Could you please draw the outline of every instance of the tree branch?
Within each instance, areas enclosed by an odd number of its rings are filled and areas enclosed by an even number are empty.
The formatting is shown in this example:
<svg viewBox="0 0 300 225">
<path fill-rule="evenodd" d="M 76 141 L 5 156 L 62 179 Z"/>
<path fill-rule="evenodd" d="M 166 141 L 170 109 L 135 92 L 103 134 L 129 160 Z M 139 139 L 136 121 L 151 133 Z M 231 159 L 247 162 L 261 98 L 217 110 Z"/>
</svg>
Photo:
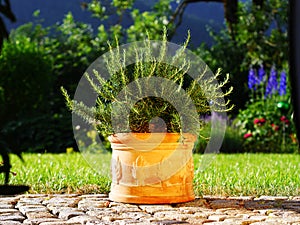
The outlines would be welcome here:
<svg viewBox="0 0 300 225">
<path fill-rule="evenodd" d="M 13 22 L 17 21 L 16 20 L 16 18 L 11 9 L 10 1 L 8 0 L 3 1 L 6 3 L 4 4 L 0 4 L 0 13 L 7 17 L 9 19 Z"/>
</svg>

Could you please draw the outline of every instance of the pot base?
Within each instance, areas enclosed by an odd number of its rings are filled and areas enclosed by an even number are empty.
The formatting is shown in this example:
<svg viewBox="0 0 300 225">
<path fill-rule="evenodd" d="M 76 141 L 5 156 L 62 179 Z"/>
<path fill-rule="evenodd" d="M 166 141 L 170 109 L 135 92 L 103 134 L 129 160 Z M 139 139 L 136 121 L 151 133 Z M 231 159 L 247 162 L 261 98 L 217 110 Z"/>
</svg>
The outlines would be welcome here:
<svg viewBox="0 0 300 225">
<path fill-rule="evenodd" d="M 111 191 L 109 195 L 110 200 L 118 202 L 140 204 L 166 204 L 179 203 L 191 201 L 195 199 L 193 188 L 191 168 L 192 162 L 189 162 L 188 165 L 183 168 L 178 172 L 167 180 L 156 184 L 151 184 L 143 186 L 130 186 L 119 184 L 113 182 L 111 186 Z"/>
<path fill-rule="evenodd" d="M 110 193 L 109 195 L 109 199 L 116 202 L 128 203 L 135 204 L 168 204 L 181 203 L 193 201 L 196 198 L 192 195 L 184 196 L 166 196 L 166 195 L 162 197 L 163 196 L 136 196 L 132 195 L 132 196 L 127 195 L 123 195 L 116 193 Z"/>
<path fill-rule="evenodd" d="M 187 202 L 195 199 L 193 188 L 193 183 L 194 167 L 193 163 L 192 150 L 195 140 L 187 135 L 184 142 L 179 141 L 180 134 L 167 134 L 161 143 L 155 146 L 152 151 L 138 151 L 125 145 L 122 139 L 128 141 L 128 137 L 123 134 L 110 138 L 112 145 L 113 151 L 111 168 L 112 178 L 111 191 L 108 197 L 113 201 L 126 203 L 143 204 L 167 204 Z M 143 144 L 139 147 L 143 150 Z M 159 134 L 154 134 L 158 136 Z"/>
</svg>

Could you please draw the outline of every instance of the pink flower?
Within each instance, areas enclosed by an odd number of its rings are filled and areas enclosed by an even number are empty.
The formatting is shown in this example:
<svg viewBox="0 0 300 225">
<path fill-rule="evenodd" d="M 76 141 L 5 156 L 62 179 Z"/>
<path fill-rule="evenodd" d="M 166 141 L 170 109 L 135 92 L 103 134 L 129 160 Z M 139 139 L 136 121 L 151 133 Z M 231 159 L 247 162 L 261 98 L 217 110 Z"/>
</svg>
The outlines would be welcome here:
<svg viewBox="0 0 300 225">
<path fill-rule="evenodd" d="M 244 139 L 246 139 L 253 136 L 252 133 L 248 133 L 244 134 Z"/>
</svg>

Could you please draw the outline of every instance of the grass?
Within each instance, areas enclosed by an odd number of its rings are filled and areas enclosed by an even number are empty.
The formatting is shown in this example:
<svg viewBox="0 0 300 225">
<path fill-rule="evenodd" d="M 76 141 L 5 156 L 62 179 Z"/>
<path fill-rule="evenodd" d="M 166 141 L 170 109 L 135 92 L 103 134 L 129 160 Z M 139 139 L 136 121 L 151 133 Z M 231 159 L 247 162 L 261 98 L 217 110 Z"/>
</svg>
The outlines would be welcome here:
<svg viewBox="0 0 300 225">
<path fill-rule="evenodd" d="M 268 195 L 281 196 L 293 196 L 300 195 L 300 155 L 292 154 L 232 154 L 228 155 L 222 154 L 217 155 L 210 165 L 203 172 L 198 169 L 203 156 L 194 154 L 195 172 L 194 187 L 196 195 L 210 195 L 233 196 L 249 195 L 254 196 Z M 85 160 L 80 153 L 74 153 L 70 154 L 24 154 L 25 165 L 19 159 L 13 155 L 12 157 L 13 171 L 18 173 L 16 176 L 11 176 L 10 184 L 27 184 L 31 186 L 30 193 L 108 193 L 110 186 L 109 170 L 110 154 L 101 155 L 101 159 L 103 163 L 97 173 Z"/>
<path fill-rule="evenodd" d="M 231 154 L 227 155 L 223 154 L 219 154 L 209 167 L 202 172 L 197 172 L 195 178 L 195 192 L 199 195 L 207 195 L 238 196 L 244 195 L 257 196 L 265 195 L 280 196 L 293 196 L 300 195 L 300 175 L 299 171 L 300 165 L 300 155 L 296 154 Z M 196 167 L 201 157 L 195 155 Z"/>
<path fill-rule="evenodd" d="M 22 163 L 18 158 L 13 155 L 12 160 L 12 171 L 18 174 L 15 176 L 11 176 L 11 184 L 25 184 L 30 185 L 31 189 L 29 193 L 108 193 L 110 186 L 109 172 L 110 154 L 103 154 L 101 157 L 103 158 L 104 166 L 103 170 L 98 173 L 93 169 L 79 153 L 73 153 L 71 154 L 23 154 L 23 156 L 25 163 Z"/>
</svg>

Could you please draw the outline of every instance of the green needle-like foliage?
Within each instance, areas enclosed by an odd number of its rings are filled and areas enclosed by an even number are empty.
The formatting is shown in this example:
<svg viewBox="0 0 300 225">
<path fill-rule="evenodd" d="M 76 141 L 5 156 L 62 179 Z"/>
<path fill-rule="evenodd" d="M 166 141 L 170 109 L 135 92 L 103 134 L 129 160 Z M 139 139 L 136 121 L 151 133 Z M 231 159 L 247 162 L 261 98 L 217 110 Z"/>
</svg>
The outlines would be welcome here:
<svg viewBox="0 0 300 225">
<path fill-rule="evenodd" d="M 118 45 L 115 50 L 109 45 L 111 51 L 104 58 L 106 69 L 110 75 L 109 79 L 105 78 L 98 69 L 93 69 L 92 72 L 83 74 L 89 83 L 98 96 L 95 107 L 88 107 L 82 103 L 71 99 L 64 88 L 61 88 L 69 108 L 76 114 L 82 118 L 87 122 L 96 126 L 98 131 L 103 135 L 108 135 L 120 132 L 164 132 L 181 133 L 185 132 L 198 133 L 202 124 L 200 120 L 201 116 L 210 114 L 212 111 L 221 112 L 227 111 L 233 109 L 229 102 L 224 102 L 224 97 L 231 93 L 232 88 L 228 88 L 225 93 L 220 90 L 228 84 L 228 74 L 224 81 L 220 83 L 216 82 L 220 75 L 220 69 L 214 76 L 206 65 L 199 69 L 199 75 L 196 80 L 188 75 L 190 68 L 194 66 L 192 61 L 187 60 L 186 54 L 186 50 L 189 39 L 189 35 L 183 46 L 172 55 L 168 53 L 168 44 L 165 31 L 162 37 L 162 45 L 157 48 L 153 48 L 153 43 L 149 40 L 144 41 L 142 47 L 138 46 L 124 50 Z M 133 59 L 135 63 L 131 64 L 127 62 Z M 191 112 L 194 106 L 196 114 Z M 179 104 L 173 104 L 173 100 Z M 145 93 L 152 93 L 146 96 Z"/>
</svg>

